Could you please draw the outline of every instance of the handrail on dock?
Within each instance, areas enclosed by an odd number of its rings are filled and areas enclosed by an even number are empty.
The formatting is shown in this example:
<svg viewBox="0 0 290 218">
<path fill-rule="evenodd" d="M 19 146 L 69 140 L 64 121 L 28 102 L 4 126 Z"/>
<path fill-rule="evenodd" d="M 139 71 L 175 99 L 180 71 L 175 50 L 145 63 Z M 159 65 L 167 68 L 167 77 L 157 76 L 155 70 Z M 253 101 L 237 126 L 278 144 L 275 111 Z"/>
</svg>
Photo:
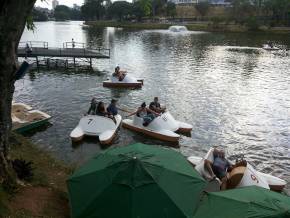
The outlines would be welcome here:
<svg viewBox="0 0 290 218">
<path fill-rule="evenodd" d="M 25 48 L 27 44 L 28 44 L 30 48 L 43 48 L 48 49 L 48 42 L 44 41 L 27 41 L 25 42 L 19 42 L 19 43 L 18 47 L 21 48 Z"/>
<path fill-rule="evenodd" d="M 71 42 L 64 42 L 63 44 L 63 48 L 81 48 L 85 49 L 86 45 L 85 47 L 85 43 L 79 42 L 69 41 Z"/>
</svg>

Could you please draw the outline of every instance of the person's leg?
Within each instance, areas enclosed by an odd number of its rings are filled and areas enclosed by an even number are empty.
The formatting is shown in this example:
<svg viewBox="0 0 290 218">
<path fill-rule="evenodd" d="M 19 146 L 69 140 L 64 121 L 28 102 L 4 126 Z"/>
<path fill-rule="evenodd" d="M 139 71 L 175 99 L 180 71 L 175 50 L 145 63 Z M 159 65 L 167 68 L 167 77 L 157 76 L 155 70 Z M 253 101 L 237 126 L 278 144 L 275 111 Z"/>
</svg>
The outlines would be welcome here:
<svg viewBox="0 0 290 218">
<path fill-rule="evenodd" d="M 221 181 L 222 182 L 221 186 L 221 190 L 226 190 L 227 188 L 227 177 L 226 176 L 222 178 Z"/>
</svg>

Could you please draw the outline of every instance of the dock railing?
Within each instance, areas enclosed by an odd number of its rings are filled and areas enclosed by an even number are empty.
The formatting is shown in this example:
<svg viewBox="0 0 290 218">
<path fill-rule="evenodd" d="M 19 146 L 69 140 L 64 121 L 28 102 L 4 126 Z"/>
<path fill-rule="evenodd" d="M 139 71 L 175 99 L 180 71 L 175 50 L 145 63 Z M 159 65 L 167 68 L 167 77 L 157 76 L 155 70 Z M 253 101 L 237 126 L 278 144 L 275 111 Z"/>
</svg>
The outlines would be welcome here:
<svg viewBox="0 0 290 218">
<path fill-rule="evenodd" d="M 48 42 L 40 41 L 28 41 L 26 42 L 20 42 L 18 47 L 18 51 L 22 51 L 22 53 L 25 52 L 26 47 L 27 43 L 32 50 L 32 52 L 28 55 L 34 57 L 38 56 L 59 57 L 63 57 L 84 58 L 93 58 L 97 57 L 106 58 L 110 58 L 110 49 L 103 48 L 99 47 L 87 47 L 85 43 L 72 41 L 63 43 L 63 47 L 48 47 Z"/>
<path fill-rule="evenodd" d="M 27 43 L 28 44 L 30 48 L 41 48 L 48 49 L 48 42 L 44 41 L 27 41 L 25 42 L 19 42 L 19 43 L 18 47 L 21 48 L 26 48 Z"/>
</svg>

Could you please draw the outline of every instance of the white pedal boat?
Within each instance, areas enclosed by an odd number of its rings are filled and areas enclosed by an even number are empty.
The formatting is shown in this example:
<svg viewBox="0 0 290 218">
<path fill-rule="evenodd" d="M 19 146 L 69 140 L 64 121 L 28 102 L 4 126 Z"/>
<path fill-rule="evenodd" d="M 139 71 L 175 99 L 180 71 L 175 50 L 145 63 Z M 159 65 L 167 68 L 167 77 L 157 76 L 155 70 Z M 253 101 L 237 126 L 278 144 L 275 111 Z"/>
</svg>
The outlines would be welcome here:
<svg viewBox="0 0 290 218">
<path fill-rule="evenodd" d="M 263 47 L 264 50 L 273 51 L 281 50 L 279 49 L 281 48 L 274 46 L 271 47 L 270 45 L 266 44 L 265 44 L 264 43 Z"/>
<path fill-rule="evenodd" d="M 116 115 L 115 117 L 116 123 L 110 118 L 102 116 L 94 115 L 89 115 L 84 117 L 83 116 L 79 122 L 78 126 L 71 132 L 70 136 L 73 142 L 74 141 L 78 141 L 82 140 L 85 135 L 99 137 L 100 143 L 103 144 L 111 144 L 118 129 L 121 123 L 122 119 L 121 115 Z"/>
<path fill-rule="evenodd" d="M 252 165 L 245 161 L 245 164 L 233 168 L 231 172 L 228 173 L 228 181 L 227 186 L 229 189 L 248 186 L 253 186 L 253 185 L 268 189 L 275 191 L 282 191 L 286 185 L 287 183 L 286 181 L 279 178 L 271 175 L 269 174 L 262 173 L 254 169 Z M 193 156 L 187 158 L 188 160 L 195 168 L 205 179 L 210 178 L 210 174 L 209 173 L 204 167 L 204 158 Z M 213 148 L 211 148 L 208 153 L 213 152 Z"/>
<path fill-rule="evenodd" d="M 124 79 L 121 81 L 116 77 L 115 76 L 111 76 L 108 80 L 103 82 L 103 86 L 105 87 L 126 88 L 141 88 L 143 85 L 143 80 L 141 79 L 137 79 L 129 75 L 126 75 Z"/>
<path fill-rule="evenodd" d="M 131 121 L 131 119 L 127 119 L 123 120 L 122 125 L 125 128 L 135 131 L 143 133 L 147 135 L 163 141 L 174 142 L 178 142 L 180 135 L 174 132 L 180 131 L 181 132 L 190 132 L 192 129 L 192 125 L 178 121 L 177 122 L 169 112 L 166 112 L 161 115 L 155 118 L 148 126 L 144 127 L 143 124 L 143 118 L 141 118 L 135 115 Z"/>
</svg>

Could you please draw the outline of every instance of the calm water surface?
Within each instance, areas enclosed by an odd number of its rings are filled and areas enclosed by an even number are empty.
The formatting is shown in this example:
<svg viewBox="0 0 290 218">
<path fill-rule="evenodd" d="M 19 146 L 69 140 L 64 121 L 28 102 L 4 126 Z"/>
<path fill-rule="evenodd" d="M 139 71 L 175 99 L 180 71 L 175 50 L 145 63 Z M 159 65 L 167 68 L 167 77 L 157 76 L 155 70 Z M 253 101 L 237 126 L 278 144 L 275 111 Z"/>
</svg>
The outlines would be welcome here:
<svg viewBox="0 0 290 218">
<path fill-rule="evenodd" d="M 165 30 L 155 31 L 137 31 L 112 28 L 98 29 L 82 29 L 80 22 L 45 22 L 36 24 L 37 29 L 33 32 L 24 31 L 22 41 L 29 40 L 48 41 L 50 46 L 61 46 L 64 41 L 74 40 L 96 46 L 102 46 L 111 49 L 111 59 L 105 60 L 96 60 L 93 67 L 101 72 L 86 73 L 76 70 L 68 72 L 64 70 L 50 71 L 43 69 L 38 72 L 31 72 L 16 84 L 15 101 L 29 104 L 52 115 L 51 127 L 27 136 L 42 147 L 53 152 L 56 156 L 65 161 L 79 165 L 102 149 L 97 140 L 89 139 L 78 145 L 72 145 L 69 136 L 70 132 L 77 124 L 82 115 L 87 111 L 90 99 L 94 96 L 108 104 L 111 98 L 118 98 L 120 106 L 129 109 L 136 108 L 144 101 L 150 102 L 154 96 L 159 96 L 161 101 L 177 119 L 191 123 L 194 127 L 190 137 L 183 136 L 180 141 L 180 151 L 185 155 L 203 155 L 212 145 L 220 145 L 225 146 L 230 157 L 236 154 L 242 154 L 255 165 L 257 169 L 283 178 L 290 182 L 290 60 L 289 53 L 286 49 L 290 47 L 290 35 L 242 34 L 233 34 L 194 32 L 189 32 L 182 34 L 171 33 Z M 144 78 L 145 84 L 141 90 L 118 90 L 103 88 L 102 83 L 111 73 L 117 64 L 136 77 Z M 148 138 L 121 128 L 112 147 L 138 142 L 153 144 L 169 145 L 160 141 Z M 268 52 L 259 48 L 269 39 L 286 50 L 278 52 Z"/>
</svg>

